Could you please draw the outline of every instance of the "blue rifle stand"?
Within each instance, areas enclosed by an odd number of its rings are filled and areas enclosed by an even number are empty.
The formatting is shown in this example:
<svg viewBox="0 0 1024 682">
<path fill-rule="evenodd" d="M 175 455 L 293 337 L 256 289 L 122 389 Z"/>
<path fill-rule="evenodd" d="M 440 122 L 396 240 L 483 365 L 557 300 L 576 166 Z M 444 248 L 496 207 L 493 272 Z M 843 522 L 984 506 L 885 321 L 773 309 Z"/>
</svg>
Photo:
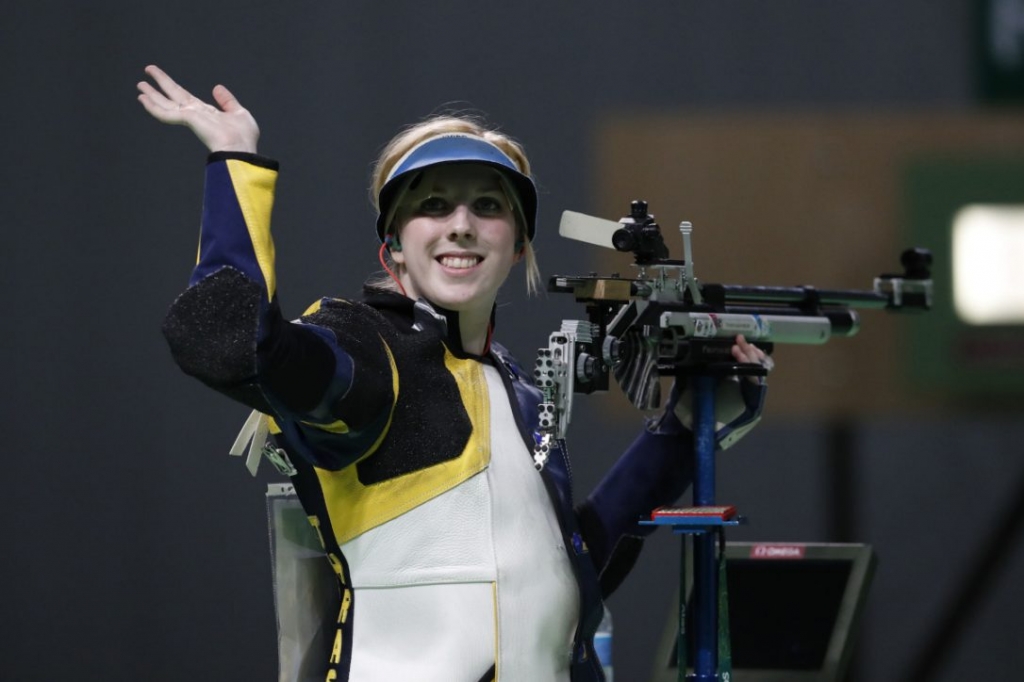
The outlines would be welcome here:
<svg viewBox="0 0 1024 682">
<path fill-rule="evenodd" d="M 718 639 L 718 576 L 715 541 L 718 534 L 727 526 L 739 525 L 743 520 L 731 515 L 732 507 L 715 507 L 715 425 L 715 391 L 719 378 L 731 374 L 764 375 L 764 369 L 738 365 L 730 365 L 724 368 L 707 368 L 699 374 L 692 374 L 694 451 L 693 508 L 673 513 L 652 514 L 652 519 L 641 521 L 642 525 L 666 525 L 672 527 L 674 533 L 683 535 L 681 545 L 679 626 L 680 630 L 678 660 L 680 682 L 719 682 Z M 686 675 L 686 644 L 688 634 L 685 630 L 686 600 L 686 535 L 692 536 L 694 557 L 693 564 L 693 675 Z"/>
</svg>

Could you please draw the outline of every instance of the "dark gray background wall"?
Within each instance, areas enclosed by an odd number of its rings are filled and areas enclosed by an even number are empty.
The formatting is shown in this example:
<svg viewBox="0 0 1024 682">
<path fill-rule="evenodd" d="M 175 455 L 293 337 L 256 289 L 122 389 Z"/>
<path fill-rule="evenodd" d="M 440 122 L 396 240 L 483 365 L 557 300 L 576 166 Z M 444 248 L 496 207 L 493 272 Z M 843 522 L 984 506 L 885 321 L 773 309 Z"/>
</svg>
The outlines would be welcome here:
<svg viewBox="0 0 1024 682">
<path fill-rule="evenodd" d="M 283 162 L 275 220 L 283 305 L 294 314 L 321 295 L 351 295 L 376 265 L 366 189 L 370 164 L 380 146 L 401 126 L 443 107 L 481 109 L 527 144 L 542 190 L 540 257 L 544 273 L 584 270 L 586 255 L 556 239 L 557 214 L 563 209 L 592 210 L 591 133 L 603 114 L 639 110 L 904 110 L 973 108 L 971 5 L 967 0 L 716 2 L 369 2 L 78 2 L 39 0 L 5 7 L 0 27 L 2 281 L 8 307 L 2 338 L 5 519 L 0 565 L 0 679 L 13 681 L 86 680 L 272 680 L 276 667 L 263 497 L 267 474 L 254 481 L 225 453 L 246 412 L 181 376 L 171 362 L 158 331 L 162 314 L 185 283 L 195 253 L 204 152 L 187 131 L 159 126 L 136 103 L 134 86 L 147 63 L 157 63 L 201 97 L 222 81 L 254 112 L 263 130 L 261 150 Z M 875 543 L 883 557 L 862 649 L 861 676 L 867 680 L 898 680 L 979 547 L 972 534 L 1005 504 L 1022 469 L 1019 454 L 1022 428 L 1013 414 L 907 415 L 850 423 L 858 469 L 854 515 L 857 539 Z M 737 538 L 830 540 L 825 418 L 773 420 L 770 414 L 758 431 L 723 459 L 722 490 L 756 521 Z M 674 582 L 676 543 L 667 535 L 652 542 L 630 582 L 613 599 L 618 680 L 645 680 Z M 1024 664 L 1019 646 L 1023 555 L 1015 550 L 939 679 L 1005 679 Z M 526 363 L 562 318 L 580 314 L 570 301 L 543 297 L 532 302 L 511 284 L 500 314 L 499 335 Z M 579 427 L 571 442 L 581 495 L 594 484 L 635 430 L 629 417 L 603 431 Z M 591 402 L 574 417 L 577 425 L 604 419 Z"/>
</svg>

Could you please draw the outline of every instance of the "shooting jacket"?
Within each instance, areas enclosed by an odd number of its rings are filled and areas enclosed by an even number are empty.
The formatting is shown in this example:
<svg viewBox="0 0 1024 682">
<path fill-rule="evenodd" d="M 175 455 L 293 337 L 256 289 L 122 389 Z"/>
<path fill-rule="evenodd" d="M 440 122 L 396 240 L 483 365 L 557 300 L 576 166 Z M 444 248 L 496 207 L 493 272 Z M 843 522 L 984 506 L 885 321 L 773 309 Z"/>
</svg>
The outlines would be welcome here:
<svg viewBox="0 0 1024 682">
<path fill-rule="evenodd" d="M 339 599 L 335 632 L 323 662 L 324 680 L 387 680 L 395 660 L 418 672 L 416 678 L 475 682 L 502 676 L 503 653 L 496 612 L 518 602 L 516 594 L 503 594 L 503 569 L 499 546 L 506 526 L 481 524 L 469 511 L 484 506 L 506 482 L 490 466 L 497 450 L 522 473 L 537 439 L 539 394 L 511 356 L 496 343 L 484 357 L 462 351 L 456 313 L 390 292 L 367 289 L 362 302 L 323 298 L 294 323 L 286 321 L 278 308 L 270 220 L 278 164 L 261 156 L 240 153 L 214 153 L 208 160 L 199 258 L 188 288 L 172 305 L 163 328 L 178 366 L 209 386 L 270 416 L 274 440 L 294 465 L 293 483 L 337 577 Z M 573 621 L 566 639 L 561 676 L 535 678 L 589 682 L 604 679 L 591 642 L 602 615 L 602 597 L 612 592 L 634 563 L 645 530 L 635 522 L 654 507 L 674 502 L 688 484 L 692 460 L 690 435 L 670 410 L 645 428 L 589 497 L 577 505 L 573 495 L 571 470 L 564 443 L 556 443 L 541 471 L 529 474 L 540 494 L 523 496 L 547 520 L 565 559 L 546 558 L 554 572 L 563 569 L 575 591 L 561 600 Z M 491 667 L 461 669 L 453 658 L 435 657 L 438 641 L 459 649 L 466 634 L 453 625 L 481 609 L 492 618 L 483 630 L 493 633 Z M 391 648 L 387 639 L 410 622 L 414 631 L 432 630 L 427 647 Z M 528 620 L 543 604 L 520 605 L 527 627 L 544 627 Z M 472 557 L 489 557 L 492 562 L 483 568 Z M 546 568 L 532 579 L 550 579 Z M 470 559 L 449 559 L 461 552 Z"/>
</svg>

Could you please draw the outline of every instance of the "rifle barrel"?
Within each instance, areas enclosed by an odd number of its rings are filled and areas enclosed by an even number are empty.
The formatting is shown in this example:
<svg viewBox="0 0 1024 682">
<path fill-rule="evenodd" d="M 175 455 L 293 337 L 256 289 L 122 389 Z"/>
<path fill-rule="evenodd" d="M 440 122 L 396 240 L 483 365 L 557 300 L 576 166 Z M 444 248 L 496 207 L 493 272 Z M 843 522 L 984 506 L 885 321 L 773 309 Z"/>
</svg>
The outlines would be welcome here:
<svg viewBox="0 0 1024 682">
<path fill-rule="evenodd" d="M 816 305 L 845 306 L 872 309 L 884 309 L 890 301 L 887 296 L 872 291 L 862 290 L 828 290 L 805 286 L 785 287 L 763 286 L 721 285 L 714 284 L 702 286 L 702 293 L 711 300 L 721 297 L 722 303 L 728 306 L 755 303 L 770 303 L 792 305 Z"/>
</svg>

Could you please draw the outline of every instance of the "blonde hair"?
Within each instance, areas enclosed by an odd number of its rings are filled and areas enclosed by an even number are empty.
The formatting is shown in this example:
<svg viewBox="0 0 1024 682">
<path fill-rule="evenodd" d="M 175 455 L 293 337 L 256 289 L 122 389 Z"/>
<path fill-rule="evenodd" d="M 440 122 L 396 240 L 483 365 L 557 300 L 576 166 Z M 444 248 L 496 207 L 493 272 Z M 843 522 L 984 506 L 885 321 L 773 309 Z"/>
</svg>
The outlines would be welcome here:
<svg viewBox="0 0 1024 682">
<path fill-rule="evenodd" d="M 409 126 L 394 137 L 382 151 L 374 165 L 372 174 L 371 199 L 375 208 L 380 212 L 379 194 L 396 163 L 415 146 L 434 137 L 447 134 L 458 133 L 475 135 L 496 146 L 513 161 L 521 173 L 530 177 L 530 165 L 523 147 L 509 136 L 487 127 L 478 119 L 463 115 L 438 115 Z M 533 295 L 540 287 L 541 277 L 534 249 L 528 237 L 522 209 L 518 208 L 515 212 L 517 233 L 516 241 L 522 243 L 522 253 L 525 264 L 527 292 Z M 398 290 L 397 284 L 389 275 L 385 274 L 372 279 L 368 284 L 380 288 Z M 506 197 L 513 206 L 521 207 L 521 202 L 508 182 L 501 182 L 502 187 L 506 194 L 514 194 Z M 391 261 L 390 266 L 400 270 L 400 265 Z"/>
</svg>

